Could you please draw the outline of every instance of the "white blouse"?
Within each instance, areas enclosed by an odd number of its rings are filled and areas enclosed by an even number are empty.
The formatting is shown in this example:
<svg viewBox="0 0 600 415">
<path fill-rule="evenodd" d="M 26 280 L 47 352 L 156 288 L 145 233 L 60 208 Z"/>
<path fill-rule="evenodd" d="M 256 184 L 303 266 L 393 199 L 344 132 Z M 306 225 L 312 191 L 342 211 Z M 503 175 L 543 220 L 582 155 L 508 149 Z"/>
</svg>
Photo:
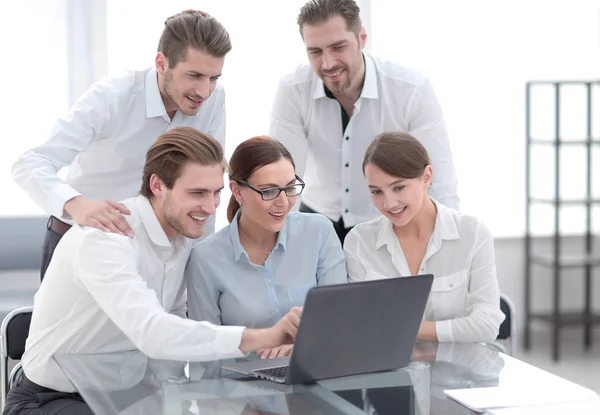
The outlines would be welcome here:
<svg viewBox="0 0 600 415">
<path fill-rule="evenodd" d="M 496 339 L 500 325 L 505 317 L 499 306 L 499 289 L 496 274 L 494 247 L 491 232 L 480 220 L 445 206 L 432 199 L 436 205 L 437 211 L 434 231 L 429 241 L 426 252 L 419 269 L 419 274 L 434 274 L 434 279 L 423 319 L 435 322 L 439 342 L 488 342 Z M 381 216 L 370 221 L 355 226 L 347 236 L 344 245 L 350 282 L 387 278 L 412 276 L 407 262 L 390 220 Z"/>
</svg>

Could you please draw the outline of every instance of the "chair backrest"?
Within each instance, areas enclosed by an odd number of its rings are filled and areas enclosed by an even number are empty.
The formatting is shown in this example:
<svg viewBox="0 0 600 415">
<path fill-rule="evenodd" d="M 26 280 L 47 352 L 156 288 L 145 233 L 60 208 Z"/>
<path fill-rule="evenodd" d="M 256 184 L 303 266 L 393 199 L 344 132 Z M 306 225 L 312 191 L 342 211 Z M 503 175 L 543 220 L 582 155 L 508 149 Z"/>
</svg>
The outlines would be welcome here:
<svg viewBox="0 0 600 415">
<path fill-rule="evenodd" d="M 3 342 L 2 351 L 5 356 L 14 360 L 20 360 L 25 350 L 25 345 L 30 326 L 33 307 L 29 306 L 16 309 L 7 315 L 2 323 L 0 334 Z"/>
<path fill-rule="evenodd" d="M 506 318 L 502 323 L 499 329 L 499 333 L 496 339 L 507 339 L 511 337 L 513 330 L 512 330 L 514 322 L 513 323 L 514 313 L 512 302 L 505 295 L 501 294 L 500 297 L 500 307 L 501 311 L 505 314 Z"/>
<path fill-rule="evenodd" d="M 0 337 L 1 341 L 0 346 L 0 408 L 3 408 L 7 394 L 11 386 L 11 381 L 15 378 L 16 370 L 9 376 L 8 369 L 8 359 L 20 360 L 24 354 L 26 341 L 30 326 L 33 306 L 17 308 L 12 311 L 5 317 L 0 326 Z"/>
</svg>

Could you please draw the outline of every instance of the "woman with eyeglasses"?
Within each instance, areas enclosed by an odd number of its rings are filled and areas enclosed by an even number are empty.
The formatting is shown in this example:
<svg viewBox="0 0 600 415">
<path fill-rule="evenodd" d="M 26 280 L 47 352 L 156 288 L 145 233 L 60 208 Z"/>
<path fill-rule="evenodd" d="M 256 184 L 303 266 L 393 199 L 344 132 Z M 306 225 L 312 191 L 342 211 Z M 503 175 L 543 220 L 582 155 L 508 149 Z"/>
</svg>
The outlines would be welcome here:
<svg viewBox="0 0 600 415">
<path fill-rule="evenodd" d="M 227 213 L 230 224 L 212 236 L 198 243 L 192 252 L 186 271 L 188 287 L 188 314 L 190 318 L 222 325 L 242 325 L 254 328 L 269 328 L 293 307 L 303 305 L 308 290 L 315 286 L 348 282 L 344 252 L 330 220 L 322 215 L 290 211 L 304 188 L 304 182 L 296 175 L 294 162 L 288 150 L 280 142 L 265 136 L 258 136 L 243 142 L 235 149 L 229 164 L 230 189 L 232 193 Z M 291 352 L 291 345 L 258 353 L 263 358 L 286 356 Z"/>
</svg>

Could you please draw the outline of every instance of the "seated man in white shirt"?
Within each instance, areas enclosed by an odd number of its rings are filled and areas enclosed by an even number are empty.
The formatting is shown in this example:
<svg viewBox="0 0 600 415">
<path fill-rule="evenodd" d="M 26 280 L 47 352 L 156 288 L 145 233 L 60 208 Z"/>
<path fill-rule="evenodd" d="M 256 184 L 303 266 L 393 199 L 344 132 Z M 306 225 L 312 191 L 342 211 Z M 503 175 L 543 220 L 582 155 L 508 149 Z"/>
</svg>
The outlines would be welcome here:
<svg viewBox="0 0 600 415">
<path fill-rule="evenodd" d="M 163 133 L 147 152 L 140 196 L 122 201 L 132 213 L 126 217 L 134 232 L 133 238 L 91 227 L 75 225 L 67 232 L 58 245 L 43 282 L 34 299 L 34 308 L 30 330 L 22 360 L 24 374 L 9 392 L 4 414 L 78 414 L 91 413 L 52 356 L 62 354 L 115 353 L 139 349 L 150 358 L 170 360 L 198 361 L 237 357 L 254 350 L 291 343 L 297 331 L 300 309 L 296 307 L 271 328 L 256 330 L 235 326 L 220 326 L 186 319 L 186 295 L 183 273 L 194 239 L 201 236 L 207 219 L 216 212 L 222 188 L 225 163 L 221 146 L 215 139 L 193 128 L 178 127 Z"/>
<path fill-rule="evenodd" d="M 127 71 L 107 77 L 93 84 L 73 106 L 67 115 L 60 118 L 46 142 L 22 155 L 14 164 L 12 170 L 13 179 L 42 209 L 50 214 L 42 251 L 41 278 L 43 278 L 56 244 L 73 223 L 90 226 L 131 236 L 133 232 L 123 214 L 129 214 L 129 209 L 118 201 L 135 196 L 139 189 L 145 153 L 159 135 L 168 129 L 178 126 L 189 126 L 205 132 L 214 137 L 225 147 L 225 93 L 223 87 L 217 84 L 223 68 L 225 57 L 232 47 L 228 32 L 216 19 L 201 11 L 187 10 L 166 19 L 153 66 L 143 70 Z M 214 216 L 206 225 L 205 236 L 214 232 Z M 66 180 L 62 180 L 57 172 L 66 166 L 70 166 Z"/>
<path fill-rule="evenodd" d="M 447 342 L 492 342 L 497 336 L 500 325 L 505 317 L 500 309 L 499 288 L 496 273 L 493 238 L 489 229 L 478 219 L 443 205 L 428 194 L 435 172 L 432 168 L 427 152 L 421 143 L 410 135 L 400 132 L 388 132 L 378 135 L 366 150 L 362 166 L 374 206 L 382 213 L 376 219 L 357 225 L 348 235 L 344 249 L 347 257 L 347 268 L 350 282 L 397 277 L 408 277 L 419 274 L 434 274 L 434 279 L 421 326 L 417 336 L 417 340 Z"/>
<path fill-rule="evenodd" d="M 376 135 L 385 131 L 398 130 L 409 132 L 423 143 L 430 155 L 432 165 L 437 174 L 431 189 L 432 195 L 443 204 L 458 209 L 457 182 L 451 151 L 442 112 L 431 84 L 424 76 L 406 67 L 384 60 L 364 51 L 367 35 L 361 24 L 358 6 L 354 0 L 311 0 L 302 7 L 297 21 L 307 52 L 310 65 L 303 65 L 281 79 L 276 93 L 271 115 L 270 136 L 282 142 L 288 149 L 296 162 L 298 175 L 307 182 L 300 211 L 321 213 L 331 219 L 341 240 L 354 225 L 376 217 L 376 209 L 371 205 L 367 188 L 360 166 L 366 148 Z"/>
</svg>

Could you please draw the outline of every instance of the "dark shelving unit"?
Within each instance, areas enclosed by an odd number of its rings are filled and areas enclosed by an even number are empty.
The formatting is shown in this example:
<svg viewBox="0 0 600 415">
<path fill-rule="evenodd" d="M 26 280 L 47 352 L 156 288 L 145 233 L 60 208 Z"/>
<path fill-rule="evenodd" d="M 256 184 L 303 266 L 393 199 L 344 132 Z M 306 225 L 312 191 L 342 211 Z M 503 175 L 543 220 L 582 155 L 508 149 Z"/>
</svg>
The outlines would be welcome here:
<svg viewBox="0 0 600 415">
<path fill-rule="evenodd" d="M 562 327 L 584 325 L 584 343 L 587 350 L 591 345 L 592 327 L 600 323 L 600 315 L 592 313 L 591 289 L 593 268 L 600 265 L 600 254 L 594 252 L 592 229 L 592 208 L 596 205 L 600 205 L 600 199 L 592 197 L 592 148 L 600 145 L 600 137 L 593 137 L 592 121 L 593 107 L 593 87 L 600 84 L 600 80 L 592 81 L 534 81 L 526 83 L 526 221 L 525 244 L 525 303 L 524 346 L 527 351 L 531 346 L 530 332 L 532 319 L 552 324 L 552 358 L 557 362 L 560 357 L 560 331 Z M 585 88 L 587 97 L 586 138 L 582 140 L 562 140 L 560 126 L 561 102 L 561 88 L 565 85 L 579 85 Z M 561 199 L 560 186 L 561 168 L 560 161 L 561 147 L 578 146 L 586 148 L 586 196 L 578 200 Z M 554 198 L 536 198 L 531 195 L 531 153 L 534 146 L 551 146 L 554 150 L 555 171 L 554 178 Z M 554 139 L 533 138 L 531 132 L 531 117 L 532 91 L 538 84 L 553 87 L 555 103 L 554 113 Z M 564 237 L 560 232 L 561 210 L 562 206 L 585 206 L 586 218 L 585 243 L 582 252 L 575 254 L 563 252 L 561 241 Z M 584 303 L 582 312 L 561 312 L 560 303 L 561 281 L 561 271 L 567 268 L 582 268 L 584 272 Z M 554 232 L 552 238 L 552 248 L 550 253 L 534 252 L 533 245 L 535 239 L 531 234 L 531 208 L 533 204 L 545 204 L 553 207 L 554 219 Z M 551 270 L 553 295 L 551 312 L 546 313 L 533 313 L 531 303 L 533 268 L 534 264 Z"/>
</svg>

